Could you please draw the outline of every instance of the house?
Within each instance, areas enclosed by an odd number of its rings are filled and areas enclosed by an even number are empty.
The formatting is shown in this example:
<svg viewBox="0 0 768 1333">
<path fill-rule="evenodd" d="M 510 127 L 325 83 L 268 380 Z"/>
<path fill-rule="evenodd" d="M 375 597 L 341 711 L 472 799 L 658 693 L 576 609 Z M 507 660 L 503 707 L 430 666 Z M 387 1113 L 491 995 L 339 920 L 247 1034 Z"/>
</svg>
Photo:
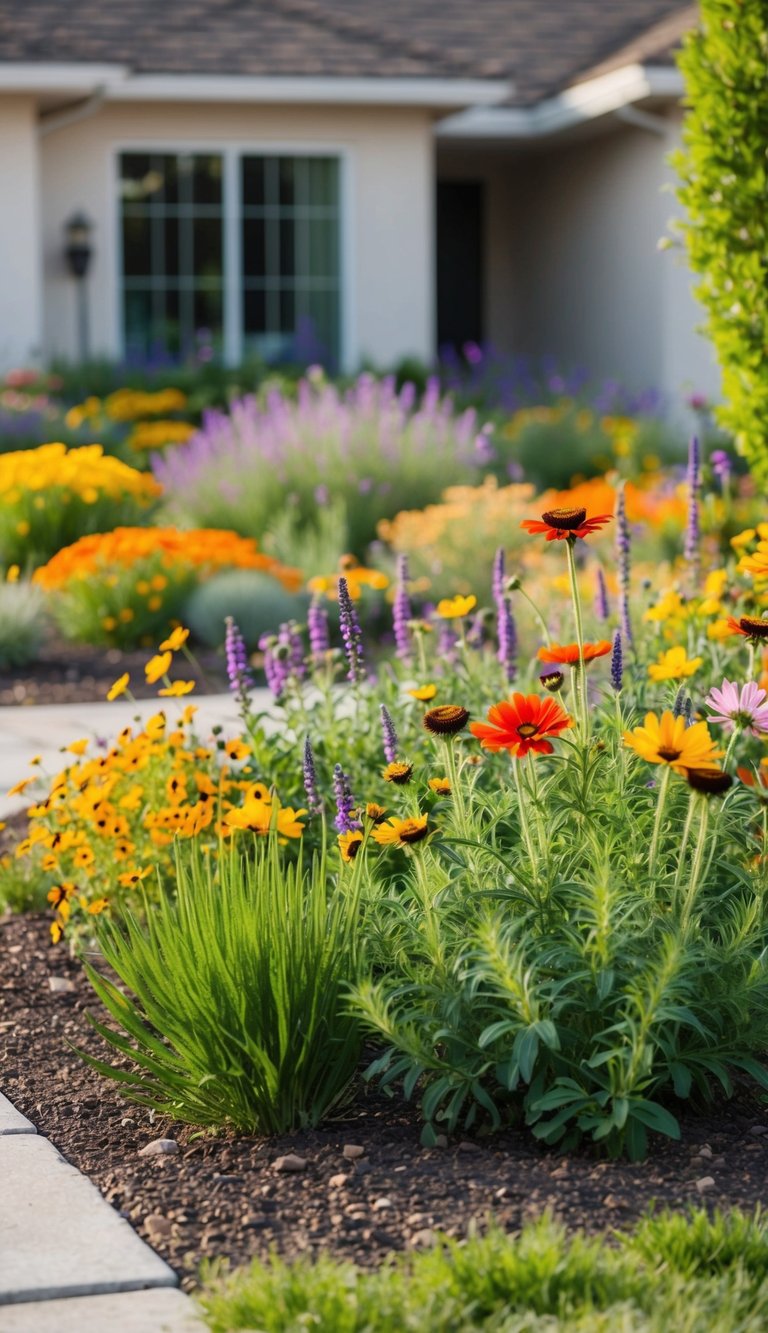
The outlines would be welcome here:
<svg viewBox="0 0 768 1333">
<path fill-rule="evenodd" d="M 113 357 L 185 354 L 200 339 L 233 364 L 252 351 L 277 359 L 307 335 L 344 367 L 434 356 L 437 345 L 486 342 L 503 352 L 542 354 L 633 385 L 716 394 L 718 379 L 682 252 L 660 253 L 658 244 L 676 207 L 666 155 L 680 141 L 682 83 L 672 53 L 696 17 L 695 6 L 667 0 L 307 0 L 0 0 L 0 366 L 88 354 Z M 65 253 L 65 224 L 84 212 L 92 226 L 87 277 L 73 278 Z"/>
</svg>

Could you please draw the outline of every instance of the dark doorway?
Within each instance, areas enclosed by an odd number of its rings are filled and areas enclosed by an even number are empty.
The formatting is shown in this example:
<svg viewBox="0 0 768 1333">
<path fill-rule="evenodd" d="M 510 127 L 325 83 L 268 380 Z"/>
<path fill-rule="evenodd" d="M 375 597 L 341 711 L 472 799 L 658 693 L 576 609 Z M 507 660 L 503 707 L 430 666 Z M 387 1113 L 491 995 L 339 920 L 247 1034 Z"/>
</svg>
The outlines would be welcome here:
<svg viewBox="0 0 768 1333">
<path fill-rule="evenodd" d="M 482 343 L 484 334 L 483 323 L 483 278 L 484 183 L 475 181 L 440 181 L 437 185 L 437 327 L 439 348 L 450 346 L 459 349 L 467 342 Z"/>
</svg>

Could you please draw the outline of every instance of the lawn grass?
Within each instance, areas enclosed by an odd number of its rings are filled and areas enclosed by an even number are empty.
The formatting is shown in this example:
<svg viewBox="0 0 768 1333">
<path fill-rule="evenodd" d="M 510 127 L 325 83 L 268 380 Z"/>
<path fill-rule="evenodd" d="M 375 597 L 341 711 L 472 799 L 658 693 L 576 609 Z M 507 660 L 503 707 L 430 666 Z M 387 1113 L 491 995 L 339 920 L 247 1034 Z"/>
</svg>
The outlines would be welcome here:
<svg viewBox="0 0 768 1333">
<path fill-rule="evenodd" d="M 495 1227 L 462 1243 L 442 1239 L 432 1250 L 414 1253 L 370 1273 L 326 1255 L 287 1262 L 274 1255 L 232 1275 L 209 1280 L 201 1300 L 212 1333 L 300 1333 L 463 1333 L 478 1329 L 504 1333 L 554 1333 L 559 1330 L 619 1333 L 758 1333 L 768 1327 L 768 1224 L 759 1216 L 734 1212 L 710 1216 L 702 1209 L 685 1214 L 661 1213 L 642 1219 L 632 1231 L 599 1236 L 569 1235 L 548 1217 L 527 1224 L 519 1237 L 511 1238 Z"/>
</svg>

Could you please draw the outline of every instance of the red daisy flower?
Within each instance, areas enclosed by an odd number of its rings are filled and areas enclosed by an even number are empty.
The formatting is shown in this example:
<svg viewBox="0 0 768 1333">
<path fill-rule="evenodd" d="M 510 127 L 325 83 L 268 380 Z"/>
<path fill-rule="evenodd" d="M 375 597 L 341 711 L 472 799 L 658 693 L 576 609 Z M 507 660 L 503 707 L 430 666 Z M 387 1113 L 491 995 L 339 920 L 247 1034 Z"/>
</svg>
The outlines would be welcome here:
<svg viewBox="0 0 768 1333">
<path fill-rule="evenodd" d="M 481 742 L 482 747 L 493 752 L 507 749 L 512 757 L 523 758 L 532 750 L 537 753 L 548 754 L 553 752 L 553 746 L 546 737 L 559 735 L 561 731 L 572 726 L 572 719 L 553 698 L 541 698 L 534 694 L 526 695 L 516 692 L 509 698 L 489 708 L 488 723 L 471 723 L 470 730 Z"/>
<path fill-rule="evenodd" d="M 540 520 L 523 520 L 520 526 L 530 534 L 544 533 L 548 542 L 556 540 L 574 540 L 586 537 L 597 531 L 612 519 L 611 515 L 594 516 L 588 519 L 585 507 L 557 508 L 543 512 Z"/>
<path fill-rule="evenodd" d="M 542 662 L 557 664 L 577 665 L 579 660 L 579 651 L 578 644 L 574 643 L 562 645 L 556 643 L 546 647 L 540 648 L 537 655 Z M 602 640 L 595 643 L 584 643 L 584 662 L 588 663 L 611 652 L 613 644 L 609 641 Z"/>
</svg>

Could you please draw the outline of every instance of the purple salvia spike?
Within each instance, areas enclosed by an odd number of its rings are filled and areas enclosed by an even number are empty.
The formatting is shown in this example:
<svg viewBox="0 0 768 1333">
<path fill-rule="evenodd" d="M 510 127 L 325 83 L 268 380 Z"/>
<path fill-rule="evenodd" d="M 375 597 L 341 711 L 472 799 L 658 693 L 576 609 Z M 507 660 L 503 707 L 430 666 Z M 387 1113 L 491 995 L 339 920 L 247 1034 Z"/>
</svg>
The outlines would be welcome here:
<svg viewBox="0 0 768 1333">
<path fill-rule="evenodd" d="M 338 595 L 340 626 L 348 668 L 347 678 L 354 683 L 361 681 L 366 675 L 362 646 L 362 632 L 355 608 L 350 595 L 346 578 L 340 576 L 338 580 Z"/>
<path fill-rule="evenodd" d="M 322 809 L 322 802 L 319 792 L 314 756 L 309 736 L 305 740 L 303 755 L 303 778 L 308 810 L 312 814 L 319 814 Z"/>
<path fill-rule="evenodd" d="M 361 827 L 359 821 L 354 818 L 355 803 L 351 792 L 350 781 L 341 766 L 336 763 L 333 774 L 333 787 L 337 813 L 334 822 L 335 827 L 339 833 L 351 832 Z"/>
<path fill-rule="evenodd" d="M 409 659 L 411 652 L 411 635 L 409 624 L 412 618 L 412 611 L 407 588 L 409 576 L 407 557 L 403 554 L 398 556 L 397 569 L 397 584 L 393 608 L 393 625 L 397 656 L 402 659 Z"/>
<path fill-rule="evenodd" d="M 509 599 L 502 597 L 497 604 L 497 627 L 498 645 L 497 658 L 505 669 L 506 677 L 510 683 L 515 679 L 517 672 L 517 632 L 515 620 L 511 610 Z"/>
<path fill-rule="evenodd" d="M 598 619 L 605 622 L 609 617 L 609 608 L 607 588 L 604 574 L 602 568 L 598 565 L 596 576 L 596 585 L 594 605 L 595 613 Z"/>
<path fill-rule="evenodd" d="M 398 739 L 392 717 L 385 705 L 381 703 L 380 710 L 384 754 L 387 763 L 393 763 L 397 759 L 398 747 Z"/>
<path fill-rule="evenodd" d="M 611 654 L 610 674 L 611 684 L 613 688 L 617 693 L 621 690 L 623 677 L 623 660 L 622 637 L 621 632 L 618 628 L 614 633 L 612 656 Z"/>
<path fill-rule="evenodd" d="M 627 518 L 624 486 L 619 489 L 616 505 L 616 549 L 619 590 L 619 608 L 623 642 L 631 646 L 633 639 L 630 614 L 631 537 Z"/>
</svg>

